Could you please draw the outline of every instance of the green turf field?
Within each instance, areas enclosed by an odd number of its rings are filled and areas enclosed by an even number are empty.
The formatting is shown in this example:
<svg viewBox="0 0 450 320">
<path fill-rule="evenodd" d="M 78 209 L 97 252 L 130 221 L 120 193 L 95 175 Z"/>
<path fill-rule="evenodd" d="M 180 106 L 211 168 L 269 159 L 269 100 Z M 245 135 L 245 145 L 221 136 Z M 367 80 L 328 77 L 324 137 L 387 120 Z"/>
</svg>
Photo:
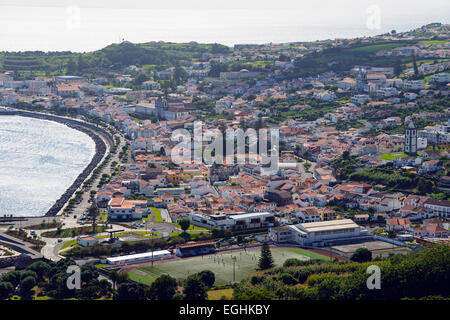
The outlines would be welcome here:
<svg viewBox="0 0 450 320">
<path fill-rule="evenodd" d="M 400 158 L 408 156 L 402 152 L 395 152 L 393 153 L 389 153 L 381 155 L 378 158 L 386 160 L 394 160 L 394 158 Z"/>
<path fill-rule="evenodd" d="M 216 277 L 215 285 L 222 285 L 230 283 L 233 279 L 233 263 L 232 256 L 236 257 L 235 270 L 235 280 L 239 281 L 256 271 L 260 252 L 260 247 L 246 251 L 236 251 L 232 253 L 226 253 L 200 257 L 188 258 L 174 261 L 155 263 L 153 267 L 149 264 L 145 266 L 134 269 L 128 273 L 131 279 L 146 284 L 150 284 L 159 276 L 166 273 L 177 279 L 183 279 L 192 274 L 205 270 L 210 270 L 214 272 Z M 276 266 L 281 266 L 287 258 L 294 258 L 306 260 L 311 259 L 321 259 L 325 260 L 329 259 L 328 257 L 299 248 L 271 248 L 272 255 L 274 259 Z"/>
</svg>

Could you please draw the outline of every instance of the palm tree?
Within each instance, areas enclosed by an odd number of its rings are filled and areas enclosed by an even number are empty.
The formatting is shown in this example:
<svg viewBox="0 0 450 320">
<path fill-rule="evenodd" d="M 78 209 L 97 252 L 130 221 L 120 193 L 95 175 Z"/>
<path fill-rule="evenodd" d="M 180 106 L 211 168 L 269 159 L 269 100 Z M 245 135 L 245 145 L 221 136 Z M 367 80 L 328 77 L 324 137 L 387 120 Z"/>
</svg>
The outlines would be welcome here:
<svg viewBox="0 0 450 320">
<path fill-rule="evenodd" d="M 119 274 L 117 270 L 112 270 L 111 272 L 110 270 L 109 277 L 110 279 L 113 283 L 113 290 L 116 290 L 116 286 L 119 276 Z"/>
<path fill-rule="evenodd" d="M 99 213 L 99 210 L 97 206 L 97 203 L 94 197 L 92 196 L 91 195 L 92 204 L 88 210 L 90 217 L 91 215 L 93 231 L 91 232 L 95 233 L 96 227 L 95 229 L 96 222 L 96 218 Z"/>
<path fill-rule="evenodd" d="M 118 284 L 128 281 L 129 277 L 127 273 L 118 273 L 117 282 Z"/>
</svg>

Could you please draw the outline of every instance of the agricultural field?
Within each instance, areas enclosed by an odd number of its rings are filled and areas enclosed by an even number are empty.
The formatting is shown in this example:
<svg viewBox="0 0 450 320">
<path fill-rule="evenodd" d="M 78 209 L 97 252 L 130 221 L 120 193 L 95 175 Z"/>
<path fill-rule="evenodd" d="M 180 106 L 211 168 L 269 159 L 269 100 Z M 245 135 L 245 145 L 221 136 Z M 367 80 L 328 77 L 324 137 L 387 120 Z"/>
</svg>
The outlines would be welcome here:
<svg viewBox="0 0 450 320">
<path fill-rule="evenodd" d="M 260 248 L 245 250 L 202 256 L 171 261 L 154 263 L 153 267 L 149 264 L 132 270 L 128 272 L 130 279 L 149 285 L 157 278 L 163 274 L 168 274 L 173 277 L 180 280 L 184 279 L 190 275 L 205 270 L 210 270 L 215 273 L 216 279 L 215 285 L 222 285 L 229 284 L 233 279 L 233 257 L 236 257 L 235 268 L 235 281 L 240 281 L 256 271 L 260 253 Z M 295 258 L 303 260 L 316 259 L 329 260 L 330 258 L 316 253 L 299 248 L 271 248 L 272 255 L 276 266 L 281 266 L 287 258 Z"/>
<path fill-rule="evenodd" d="M 368 53 L 375 53 L 382 50 L 387 50 L 392 49 L 398 47 L 402 46 L 401 45 L 396 43 L 384 43 L 386 44 L 381 44 L 367 45 L 359 47 L 357 47 L 349 49 L 349 51 L 359 52 Z"/>
</svg>

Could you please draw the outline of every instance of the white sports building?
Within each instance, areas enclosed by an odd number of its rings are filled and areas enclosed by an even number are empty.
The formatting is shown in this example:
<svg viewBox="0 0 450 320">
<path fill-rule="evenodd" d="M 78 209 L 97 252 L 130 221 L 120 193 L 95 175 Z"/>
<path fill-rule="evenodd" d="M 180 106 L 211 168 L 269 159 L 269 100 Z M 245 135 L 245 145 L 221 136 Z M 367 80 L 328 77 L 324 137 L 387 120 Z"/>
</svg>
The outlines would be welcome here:
<svg viewBox="0 0 450 320">
<path fill-rule="evenodd" d="M 269 239 L 277 243 L 294 243 L 305 246 L 326 246 L 338 241 L 349 241 L 356 240 L 369 236 L 368 231 L 364 228 L 358 225 L 348 218 L 340 220 L 324 221 L 298 224 L 272 228 L 269 229 Z"/>
</svg>

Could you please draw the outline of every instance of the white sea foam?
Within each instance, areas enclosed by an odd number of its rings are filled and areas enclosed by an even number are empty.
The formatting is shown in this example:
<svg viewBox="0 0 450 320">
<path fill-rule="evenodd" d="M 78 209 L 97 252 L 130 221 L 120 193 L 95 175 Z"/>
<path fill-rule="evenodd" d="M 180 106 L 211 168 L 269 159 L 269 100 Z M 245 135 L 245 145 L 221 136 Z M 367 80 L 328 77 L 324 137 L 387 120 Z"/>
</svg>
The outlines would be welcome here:
<svg viewBox="0 0 450 320">
<path fill-rule="evenodd" d="M 95 152 L 95 143 L 88 135 L 61 124 L 50 121 L 17 116 L 0 116 L 0 216 L 8 215 L 19 216 L 42 216 L 65 191 L 90 162 Z"/>
</svg>

